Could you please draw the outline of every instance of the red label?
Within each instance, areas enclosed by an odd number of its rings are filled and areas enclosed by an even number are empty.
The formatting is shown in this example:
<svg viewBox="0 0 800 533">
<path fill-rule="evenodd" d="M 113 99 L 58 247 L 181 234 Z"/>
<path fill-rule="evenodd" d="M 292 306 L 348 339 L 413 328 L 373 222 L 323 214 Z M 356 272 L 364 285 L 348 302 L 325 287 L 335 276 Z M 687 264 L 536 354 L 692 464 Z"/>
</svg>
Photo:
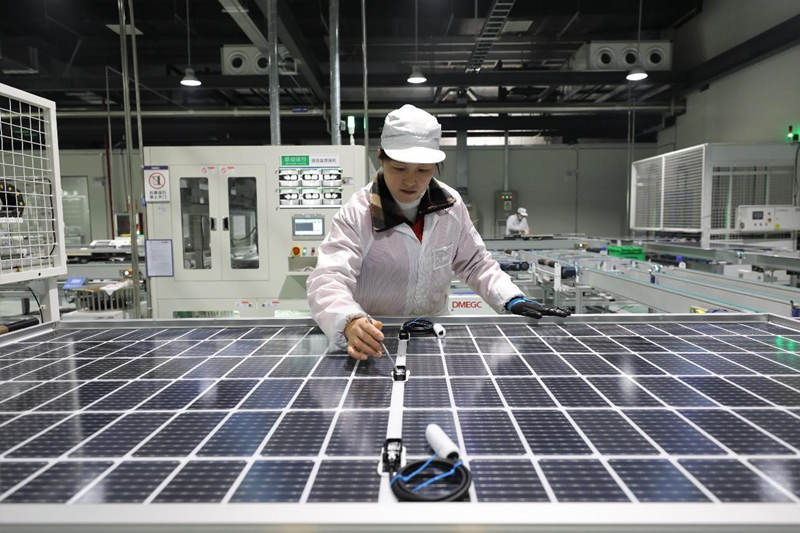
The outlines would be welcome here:
<svg viewBox="0 0 800 533">
<path fill-rule="evenodd" d="M 480 301 L 451 301 L 451 309 L 479 309 L 483 307 Z"/>
</svg>

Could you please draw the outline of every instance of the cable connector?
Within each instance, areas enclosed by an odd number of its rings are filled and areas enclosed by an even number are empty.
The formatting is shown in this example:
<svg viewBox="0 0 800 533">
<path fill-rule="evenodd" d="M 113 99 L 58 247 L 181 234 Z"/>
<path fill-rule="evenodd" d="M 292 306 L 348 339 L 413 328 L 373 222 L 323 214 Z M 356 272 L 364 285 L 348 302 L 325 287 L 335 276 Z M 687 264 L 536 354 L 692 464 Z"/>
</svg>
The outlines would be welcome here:
<svg viewBox="0 0 800 533">
<path fill-rule="evenodd" d="M 392 379 L 395 381 L 407 381 L 409 373 L 406 367 L 401 365 L 402 366 L 394 366 L 392 373 Z"/>
<path fill-rule="evenodd" d="M 402 439 L 398 438 L 387 438 L 384 444 L 381 455 L 382 473 L 392 474 L 400 470 L 403 465 L 404 452 L 404 448 L 402 444 Z"/>
<path fill-rule="evenodd" d="M 409 340 L 410 338 L 410 333 L 407 331 L 401 330 L 398 335 L 399 340 Z"/>
</svg>

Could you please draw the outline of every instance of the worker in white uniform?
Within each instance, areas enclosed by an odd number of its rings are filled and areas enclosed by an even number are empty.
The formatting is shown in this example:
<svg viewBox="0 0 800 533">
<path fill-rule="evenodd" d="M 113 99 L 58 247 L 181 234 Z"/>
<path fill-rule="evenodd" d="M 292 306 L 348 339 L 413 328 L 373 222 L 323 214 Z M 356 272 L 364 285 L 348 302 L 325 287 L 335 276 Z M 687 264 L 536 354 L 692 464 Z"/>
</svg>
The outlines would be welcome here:
<svg viewBox="0 0 800 533">
<path fill-rule="evenodd" d="M 519 207 L 516 212 L 508 217 L 506 223 L 505 236 L 530 235 L 530 230 L 527 219 L 527 211 L 524 207 Z"/>
<path fill-rule="evenodd" d="M 383 127 L 379 157 L 381 167 L 372 182 L 354 194 L 333 218 L 331 230 L 320 246 L 317 267 L 307 279 L 308 300 L 315 320 L 331 341 L 357 360 L 381 355 L 382 324 L 371 316 L 435 316 L 446 312 L 448 291 L 453 271 L 499 313 L 506 311 L 536 319 L 545 315 L 568 316 L 570 312 L 528 299 L 491 256 L 470 220 L 466 207 L 456 191 L 433 177 L 438 164 L 446 158 L 439 148 L 442 128 L 434 116 L 409 104 L 388 113 Z"/>
</svg>

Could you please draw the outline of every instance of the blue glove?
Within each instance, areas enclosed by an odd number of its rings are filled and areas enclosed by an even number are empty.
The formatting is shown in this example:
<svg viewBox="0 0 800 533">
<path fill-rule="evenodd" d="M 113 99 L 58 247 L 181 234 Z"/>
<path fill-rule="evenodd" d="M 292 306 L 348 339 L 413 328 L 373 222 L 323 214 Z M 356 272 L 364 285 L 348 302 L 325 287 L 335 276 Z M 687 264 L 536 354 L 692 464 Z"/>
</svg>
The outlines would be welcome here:
<svg viewBox="0 0 800 533">
<path fill-rule="evenodd" d="M 515 297 L 506 304 L 506 309 L 511 312 L 518 315 L 539 319 L 546 315 L 550 316 L 565 317 L 570 316 L 571 312 L 567 310 L 552 306 L 542 304 L 532 299 L 524 297 Z"/>
</svg>

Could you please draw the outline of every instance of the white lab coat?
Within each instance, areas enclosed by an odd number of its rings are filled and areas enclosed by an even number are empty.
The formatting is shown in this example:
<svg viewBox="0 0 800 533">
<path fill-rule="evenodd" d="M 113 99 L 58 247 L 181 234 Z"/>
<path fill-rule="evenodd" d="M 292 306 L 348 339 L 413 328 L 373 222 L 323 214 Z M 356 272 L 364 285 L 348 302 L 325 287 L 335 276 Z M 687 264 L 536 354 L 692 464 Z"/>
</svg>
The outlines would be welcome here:
<svg viewBox="0 0 800 533">
<path fill-rule="evenodd" d="M 519 220 L 516 214 L 511 214 L 507 219 L 506 224 L 505 235 L 508 236 L 522 234 L 529 234 L 530 232 L 529 225 L 528 227 L 527 217 L 523 217 L 522 220 Z"/>
<path fill-rule="evenodd" d="M 499 313 L 504 311 L 504 305 L 513 297 L 524 294 L 511 280 L 487 251 L 481 238 L 471 222 L 465 205 L 456 191 L 444 184 L 438 184 L 457 201 L 451 207 L 425 215 L 422 243 L 416 236 L 409 225 L 404 223 L 381 232 L 373 231 L 370 209 L 370 184 L 357 192 L 334 217 L 331 230 L 320 247 L 317 267 L 307 279 L 308 300 L 314 318 L 329 339 L 340 347 L 347 346 L 342 331 L 349 320 L 364 315 L 413 317 L 439 315 L 447 312 L 447 296 L 453 271 Z"/>
</svg>

